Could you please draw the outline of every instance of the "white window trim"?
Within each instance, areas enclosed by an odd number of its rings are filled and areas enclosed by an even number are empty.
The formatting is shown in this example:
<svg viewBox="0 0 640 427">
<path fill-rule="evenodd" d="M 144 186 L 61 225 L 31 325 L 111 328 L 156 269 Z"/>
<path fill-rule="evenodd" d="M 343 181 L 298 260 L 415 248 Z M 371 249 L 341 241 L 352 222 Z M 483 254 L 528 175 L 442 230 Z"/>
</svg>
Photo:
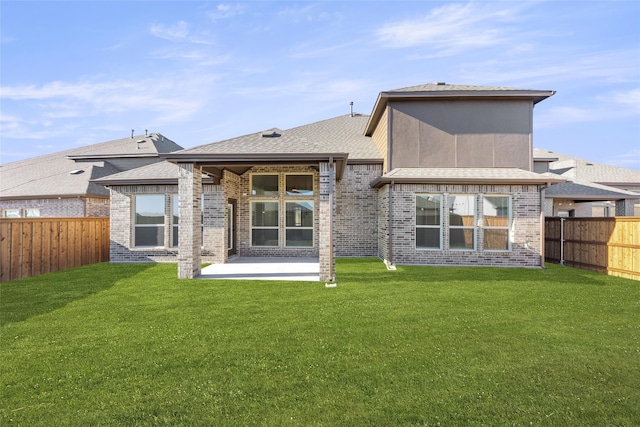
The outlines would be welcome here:
<svg viewBox="0 0 640 427">
<path fill-rule="evenodd" d="M 417 225 L 417 215 L 414 214 L 414 224 L 416 231 L 416 236 L 414 244 L 417 251 L 442 251 L 443 245 L 443 236 L 444 204 L 444 199 L 443 194 L 421 193 L 416 193 L 414 200 L 414 213 L 417 208 L 417 197 L 422 196 L 436 196 L 440 198 L 440 221 L 439 225 Z M 440 232 L 439 247 L 435 247 L 431 248 L 427 247 L 417 247 L 417 228 L 432 229 L 439 229 Z"/>
<path fill-rule="evenodd" d="M 512 243 L 513 239 L 512 232 L 513 232 L 512 227 L 513 222 L 512 218 L 513 212 L 513 206 L 512 195 L 506 194 L 482 194 L 482 214 L 483 243 L 484 241 L 484 230 L 488 229 L 501 230 L 507 230 L 508 249 L 485 249 L 483 246 L 483 250 L 487 252 L 512 252 Z M 487 226 L 484 220 L 484 209 L 485 197 L 508 197 L 508 224 L 506 227 L 498 226 Z"/>
<path fill-rule="evenodd" d="M 281 247 L 282 243 L 281 222 L 281 205 L 280 200 L 275 198 L 267 199 L 262 198 L 250 201 L 250 244 L 252 248 L 277 248 Z M 253 207 L 254 203 L 277 203 L 278 213 L 277 217 L 278 219 L 278 224 L 275 226 L 253 226 Z M 253 238 L 253 229 L 267 229 L 272 230 L 274 229 L 278 231 L 278 244 L 274 246 L 258 245 L 254 245 Z"/>
<path fill-rule="evenodd" d="M 447 198 L 448 231 L 449 239 L 449 251 L 461 252 L 468 251 L 466 252 L 477 251 L 477 247 L 478 229 L 477 225 L 478 211 L 478 194 L 474 193 L 450 193 Z M 451 197 L 471 197 L 474 201 L 472 226 L 451 226 L 450 220 L 452 211 L 451 202 Z M 456 230 L 462 230 L 469 229 L 473 230 L 473 248 L 451 248 L 451 229 Z"/>
<path fill-rule="evenodd" d="M 284 230 L 285 232 L 283 238 L 284 243 L 284 247 L 294 249 L 306 249 L 315 247 L 315 225 L 316 207 L 315 200 L 311 199 L 296 199 L 300 196 L 292 196 L 296 198 L 292 200 L 290 199 L 284 200 L 285 208 L 283 212 L 284 216 Z M 313 214 L 313 224 L 311 227 L 293 226 L 286 226 L 287 203 L 300 203 L 302 202 L 310 202 L 313 206 L 312 212 Z M 287 242 L 286 232 L 291 229 L 292 230 L 312 230 L 311 246 L 289 246 L 285 243 Z"/>
</svg>

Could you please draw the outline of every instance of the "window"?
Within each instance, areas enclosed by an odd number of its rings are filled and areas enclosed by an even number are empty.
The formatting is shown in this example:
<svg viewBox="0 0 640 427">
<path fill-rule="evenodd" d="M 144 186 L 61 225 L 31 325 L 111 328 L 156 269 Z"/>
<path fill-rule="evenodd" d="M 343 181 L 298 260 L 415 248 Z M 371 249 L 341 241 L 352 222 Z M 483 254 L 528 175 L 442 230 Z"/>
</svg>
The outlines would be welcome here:
<svg viewBox="0 0 640 427">
<path fill-rule="evenodd" d="M 179 209 L 178 194 L 172 194 L 171 197 L 172 212 L 171 219 L 171 231 L 172 247 L 177 247 L 179 242 L 178 238 L 179 228 Z"/>
<path fill-rule="evenodd" d="M 164 246 L 165 195 L 163 194 L 155 195 L 134 195 L 135 212 L 134 235 L 134 246 L 139 247 L 149 247 Z"/>
<path fill-rule="evenodd" d="M 251 196 L 279 196 L 279 191 L 278 180 L 279 176 L 276 174 L 263 175 L 261 174 L 253 174 L 251 177 Z"/>
<path fill-rule="evenodd" d="M 3 213 L 4 218 L 19 218 L 21 217 L 20 213 L 20 209 L 5 209 Z"/>
<path fill-rule="evenodd" d="M 441 249 L 442 223 L 442 216 L 441 212 L 442 208 L 441 195 L 416 195 L 416 249 Z"/>
<path fill-rule="evenodd" d="M 286 202 L 286 240 L 285 245 L 288 247 L 313 247 L 314 207 L 313 201 L 301 201 L 299 202 Z"/>
<path fill-rule="evenodd" d="M 40 209 L 34 208 L 26 208 L 23 210 L 24 216 L 25 218 L 40 217 Z"/>
<path fill-rule="evenodd" d="M 314 193 L 313 188 L 313 175 L 309 174 L 287 174 L 286 177 L 286 196 L 313 196 Z"/>
<path fill-rule="evenodd" d="M 475 250 L 476 235 L 475 220 L 475 195 L 449 195 L 449 247 L 453 250 Z"/>
<path fill-rule="evenodd" d="M 275 247 L 279 246 L 279 202 L 264 201 L 262 202 L 251 202 L 251 246 L 257 246 Z"/>
<path fill-rule="evenodd" d="M 509 234 L 511 219 L 511 198 L 508 196 L 485 196 L 483 199 L 484 238 L 484 250 L 506 251 L 510 250 L 510 243 Z"/>
</svg>

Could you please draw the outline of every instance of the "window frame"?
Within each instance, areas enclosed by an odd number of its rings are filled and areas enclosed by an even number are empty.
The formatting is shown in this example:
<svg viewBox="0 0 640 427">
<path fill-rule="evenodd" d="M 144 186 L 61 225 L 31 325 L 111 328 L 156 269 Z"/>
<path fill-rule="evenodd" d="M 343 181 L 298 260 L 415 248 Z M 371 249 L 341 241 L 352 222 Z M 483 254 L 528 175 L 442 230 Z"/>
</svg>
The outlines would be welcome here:
<svg viewBox="0 0 640 427">
<path fill-rule="evenodd" d="M 512 252 L 512 237 L 511 233 L 513 221 L 513 199 L 512 195 L 504 194 L 483 194 L 482 199 L 482 208 L 483 250 L 489 252 Z M 507 222 L 507 226 L 487 226 L 485 209 L 487 197 L 495 197 L 506 198 L 508 202 Z M 487 242 L 485 230 L 506 230 L 507 242 L 507 249 L 486 249 L 486 242 Z"/>
<path fill-rule="evenodd" d="M 281 213 L 280 208 L 280 200 L 276 199 L 260 199 L 256 200 L 250 200 L 250 208 L 249 212 L 250 216 L 250 246 L 257 248 L 277 248 L 281 247 L 281 237 L 280 228 L 281 224 L 280 217 Z M 277 210 L 276 219 L 277 217 L 277 224 L 274 226 L 258 226 L 254 225 L 254 205 L 257 203 L 275 203 Z M 253 230 L 262 230 L 276 230 L 277 234 L 277 245 L 258 245 L 254 244 Z"/>
<path fill-rule="evenodd" d="M 315 240 L 315 200 L 289 200 L 284 201 L 285 206 L 284 213 L 284 248 L 313 248 Z M 310 203 L 311 205 L 311 220 L 312 226 L 291 226 L 287 225 L 288 204 L 297 205 L 295 204 Z M 288 245 L 287 242 L 288 242 L 287 233 L 290 230 L 311 230 L 311 245 L 307 246 L 295 245 Z"/>
<path fill-rule="evenodd" d="M 423 193 L 417 193 L 414 200 L 415 202 L 414 218 L 415 232 L 415 249 L 419 251 L 441 251 L 443 248 L 443 237 L 444 203 L 444 199 L 443 194 Z M 428 225 L 418 224 L 418 217 L 417 213 L 418 207 L 418 197 L 424 197 L 426 196 L 439 198 L 439 225 L 426 224 Z M 422 247 L 418 246 L 418 229 L 439 229 L 439 247 Z"/>
<path fill-rule="evenodd" d="M 458 252 L 463 251 L 477 251 L 477 240 L 478 232 L 477 227 L 478 209 L 478 199 L 477 194 L 463 193 L 453 193 L 448 195 L 447 200 L 448 229 L 449 243 L 449 250 Z M 456 197 L 466 197 L 473 201 L 473 221 L 471 226 L 459 225 L 451 226 L 451 216 L 454 214 L 451 200 Z M 462 230 L 464 236 L 464 230 L 471 230 L 472 232 L 473 248 L 463 247 L 452 247 L 451 242 L 452 230 Z"/>
<path fill-rule="evenodd" d="M 250 176 L 249 189 L 251 197 L 268 198 L 272 197 L 276 198 L 280 197 L 281 192 L 280 173 L 270 173 L 267 172 L 263 173 L 251 173 Z M 254 194 L 254 176 L 275 176 L 277 180 L 277 185 L 276 194 Z"/>
<path fill-rule="evenodd" d="M 39 208 L 24 208 L 22 213 L 24 218 L 37 218 L 41 217 Z M 35 213 L 35 215 L 32 214 Z"/>
<path fill-rule="evenodd" d="M 288 172 L 284 174 L 284 187 L 282 193 L 284 197 L 305 198 L 311 198 L 315 196 L 314 179 L 314 174 L 310 172 L 301 172 L 297 173 L 293 172 Z M 287 184 L 287 180 L 289 176 L 311 176 L 311 193 L 303 194 L 289 194 L 287 190 L 288 185 Z"/>
<path fill-rule="evenodd" d="M 165 194 L 151 193 L 137 193 L 133 194 L 132 207 L 132 248 L 163 248 L 166 246 L 165 237 L 165 228 L 167 213 L 167 203 Z M 162 223 L 144 224 L 137 224 L 137 215 L 138 197 L 154 197 L 162 197 L 163 201 L 163 219 Z M 162 232 L 157 234 L 163 238 L 159 245 L 138 245 L 136 241 L 136 230 L 139 228 L 160 228 Z"/>
<path fill-rule="evenodd" d="M 3 218 L 21 218 L 22 214 L 21 209 L 17 208 L 7 208 L 3 210 Z"/>
</svg>

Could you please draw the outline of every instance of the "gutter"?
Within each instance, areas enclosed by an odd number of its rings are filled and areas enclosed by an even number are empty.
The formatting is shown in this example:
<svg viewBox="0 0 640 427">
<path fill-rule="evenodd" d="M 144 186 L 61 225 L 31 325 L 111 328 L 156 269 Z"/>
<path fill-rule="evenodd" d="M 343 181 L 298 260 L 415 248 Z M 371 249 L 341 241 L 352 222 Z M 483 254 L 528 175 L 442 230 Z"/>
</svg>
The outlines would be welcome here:
<svg viewBox="0 0 640 427">
<path fill-rule="evenodd" d="M 380 188 L 385 185 L 393 183 L 402 184 L 458 184 L 462 183 L 471 185 L 472 184 L 500 184 L 504 185 L 515 184 L 536 184 L 538 185 L 564 182 L 564 180 L 555 180 L 532 178 L 510 179 L 490 178 L 472 179 L 474 178 L 454 177 L 414 178 L 402 178 L 380 177 L 370 182 L 370 186 L 373 188 Z"/>
</svg>

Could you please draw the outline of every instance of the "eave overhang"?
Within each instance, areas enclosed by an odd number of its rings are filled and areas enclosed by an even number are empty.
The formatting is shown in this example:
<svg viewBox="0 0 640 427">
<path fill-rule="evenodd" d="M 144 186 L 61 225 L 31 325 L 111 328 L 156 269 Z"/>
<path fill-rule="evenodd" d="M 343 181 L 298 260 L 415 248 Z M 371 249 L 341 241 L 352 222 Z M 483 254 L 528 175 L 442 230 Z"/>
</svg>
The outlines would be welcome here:
<svg viewBox="0 0 640 427">
<path fill-rule="evenodd" d="M 423 178 L 401 177 L 390 177 L 382 176 L 372 181 L 369 185 L 373 188 L 379 188 L 389 184 L 465 184 L 472 185 L 476 184 L 481 185 L 543 185 L 548 186 L 555 183 L 565 182 L 565 179 L 557 179 L 544 177 L 540 178 L 476 178 L 454 177 L 435 177 Z"/>
<path fill-rule="evenodd" d="M 82 160 L 89 160 L 93 161 L 107 159 L 132 158 L 157 158 L 159 155 L 159 153 L 135 153 L 133 154 L 114 154 L 92 155 L 70 155 L 66 156 L 68 159 L 77 161 Z"/>
<path fill-rule="evenodd" d="M 88 198 L 109 199 L 109 195 L 104 195 L 81 193 L 83 194 L 58 194 L 36 195 L 5 196 L 0 196 L 0 201 L 17 200 L 28 200 L 51 199 L 84 199 Z"/>
</svg>

